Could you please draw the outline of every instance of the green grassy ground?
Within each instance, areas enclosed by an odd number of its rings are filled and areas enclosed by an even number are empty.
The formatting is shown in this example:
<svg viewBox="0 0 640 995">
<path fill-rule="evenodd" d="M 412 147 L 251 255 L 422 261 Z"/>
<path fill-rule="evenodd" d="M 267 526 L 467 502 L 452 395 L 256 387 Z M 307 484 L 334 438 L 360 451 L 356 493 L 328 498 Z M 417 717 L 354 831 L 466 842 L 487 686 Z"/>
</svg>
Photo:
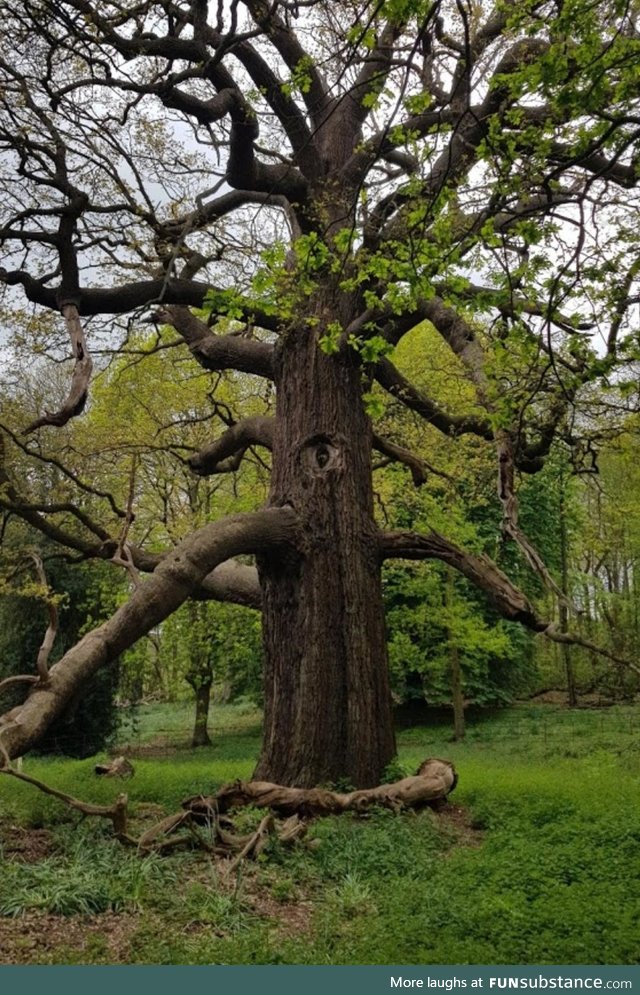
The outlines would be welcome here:
<svg viewBox="0 0 640 995">
<path fill-rule="evenodd" d="M 202 853 L 141 858 L 108 839 L 107 827 L 75 817 L 28 786 L 0 777 L 1 837 L 6 841 L 0 884 L 0 961 L 112 963 L 636 963 L 640 954 L 640 707 L 573 712 L 539 706 L 516 708 L 471 724 L 464 744 L 451 744 L 447 725 L 407 729 L 399 734 L 399 765 L 409 771 L 429 755 L 453 758 L 461 776 L 450 815 L 377 813 L 365 819 L 346 817 L 317 821 L 311 832 L 318 845 L 284 850 L 275 845 L 255 864 L 243 866 L 229 881 Z M 142 711 L 134 741 L 136 774 L 125 787 L 140 818 L 175 809 L 184 795 L 211 791 L 226 780 L 250 775 L 259 744 L 259 715 L 249 707 L 216 708 L 213 746 L 192 752 L 186 749 L 191 708 L 152 706 Z M 95 778 L 91 762 L 27 758 L 24 770 L 86 800 L 109 801 L 123 786 Z M 15 853 L 16 833 L 39 838 L 43 853 Z M 150 740 L 159 747 L 160 755 L 151 755 Z"/>
</svg>

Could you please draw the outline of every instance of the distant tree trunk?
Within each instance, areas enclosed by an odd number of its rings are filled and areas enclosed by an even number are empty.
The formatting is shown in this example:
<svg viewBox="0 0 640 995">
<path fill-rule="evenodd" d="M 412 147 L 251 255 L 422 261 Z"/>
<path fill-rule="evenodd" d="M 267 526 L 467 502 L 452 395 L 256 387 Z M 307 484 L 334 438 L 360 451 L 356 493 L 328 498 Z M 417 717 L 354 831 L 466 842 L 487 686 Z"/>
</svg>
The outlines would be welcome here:
<svg viewBox="0 0 640 995">
<path fill-rule="evenodd" d="M 560 470 L 560 497 L 559 516 L 560 538 L 561 576 L 561 589 L 563 594 L 567 599 L 569 594 L 568 571 L 568 541 L 566 521 L 565 480 L 563 469 Z M 571 647 L 566 643 L 560 644 L 567 685 L 568 703 L 570 707 L 575 707 L 578 702 L 574 667 L 571 652 Z M 568 632 L 568 610 L 566 601 L 561 601 L 559 607 L 559 616 L 561 632 Z"/>
<path fill-rule="evenodd" d="M 465 734 L 464 696 L 463 694 L 459 650 L 452 627 L 448 625 L 448 634 L 450 678 L 454 724 L 454 740 L 459 741 L 463 739 Z M 449 612 L 453 611 L 454 595 L 454 581 L 453 568 L 447 567 L 447 581 L 445 587 L 445 605 Z"/>
<path fill-rule="evenodd" d="M 203 682 L 194 687 L 196 702 L 195 720 L 191 746 L 197 747 L 210 745 L 211 741 L 208 731 L 208 720 L 210 704 L 211 683 Z"/>
<path fill-rule="evenodd" d="M 196 704 L 194 728 L 192 739 L 192 747 L 210 745 L 210 738 L 208 732 L 208 720 L 211 688 L 213 683 L 213 664 L 212 649 L 209 636 L 205 635 L 206 630 L 204 622 L 202 605 L 191 602 L 188 607 L 190 626 L 188 638 L 190 662 L 188 672 L 184 677 L 194 691 Z"/>
<path fill-rule="evenodd" d="M 265 652 L 265 725 L 262 751 L 254 778 L 302 788 L 344 779 L 359 788 L 375 786 L 395 753 L 382 596 L 380 555 L 374 518 L 371 470 L 371 427 L 362 402 L 362 369 L 352 349 L 328 356 L 318 347 L 318 337 L 326 331 L 327 314 L 346 328 L 350 316 L 336 313 L 332 292 L 318 304 L 319 326 L 299 329 L 284 339 L 276 365 L 277 405 L 270 504 L 293 507 L 301 520 L 302 554 L 286 561 L 269 555 L 259 563 L 263 593 L 263 629 Z"/>
</svg>

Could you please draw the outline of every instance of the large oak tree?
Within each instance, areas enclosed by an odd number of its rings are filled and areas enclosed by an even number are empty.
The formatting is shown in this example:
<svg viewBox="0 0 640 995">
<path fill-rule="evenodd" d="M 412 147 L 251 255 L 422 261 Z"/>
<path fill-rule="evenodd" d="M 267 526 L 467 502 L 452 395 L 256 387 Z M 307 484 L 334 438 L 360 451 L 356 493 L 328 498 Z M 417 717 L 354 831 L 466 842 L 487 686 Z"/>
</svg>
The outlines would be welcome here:
<svg viewBox="0 0 640 995">
<path fill-rule="evenodd" d="M 81 412 L 91 391 L 92 350 L 145 321 L 169 327 L 206 371 L 240 371 L 275 384 L 275 413 L 234 420 L 190 461 L 194 474 L 232 470 L 254 446 L 272 450 L 269 507 L 207 524 L 164 553 L 153 552 L 87 515 L 79 502 L 34 503 L 13 471 L 8 437 L 0 500 L 3 508 L 84 557 L 110 558 L 149 575 L 110 620 L 89 634 L 46 675 L 32 681 L 24 704 L 4 718 L 0 740 L 7 757 L 23 754 L 92 674 L 191 597 L 221 598 L 262 607 L 265 652 L 265 731 L 257 777 L 300 786 L 346 777 L 359 787 L 375 784 L 394 753 L 381 587 L 381 564 L 390 557 L 439 558 L 478 585 L 501 613 L 538 631 L 554 631 L 490 559 L 465 551 L 439 533 L 384 532 L 373 518 L 372 451 L 405 464 L 418 485 L 430 468 L 398 439 L 383 437 L 374 426 L 384 396 L 452 439 L 471 433 L 495 449 L 504 533 L 552 585 L 535 547 L 518 526 L 517 475 L 540 469 L 557 434 L 573 449 L 577 466 L 592 450 L 592 420 L 581 411 L 598 384 L 619 385 L 639 353 L 632 317 L 640 266 L 635 222 L 640 124 L 640 51 L 634 2 L 570 0 L 358 0 L 138 0 L 1 0 L 0 130 L 2 270 L 7 321 L 38 330 L 39 341 L 66 330 L 75 360 L 68 396 L 56 411 L 43 411 L 25 429 L 30 440 L 55 431 Z M 424 319 L 433 324 L 469 385 L 458 411 L 420 389 L 392 362 L 393 345 Z M 254 553 L 257 569 L 232 558 Z"/>
</svg>

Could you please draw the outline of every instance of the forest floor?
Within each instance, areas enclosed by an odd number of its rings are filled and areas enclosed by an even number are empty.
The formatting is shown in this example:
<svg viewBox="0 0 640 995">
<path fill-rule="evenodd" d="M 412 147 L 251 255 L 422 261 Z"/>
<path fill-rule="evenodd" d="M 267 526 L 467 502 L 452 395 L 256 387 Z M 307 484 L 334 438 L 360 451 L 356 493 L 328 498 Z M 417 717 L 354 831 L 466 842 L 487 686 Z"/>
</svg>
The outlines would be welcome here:
<svg viewBox="0 0 640 995">
<path fill-rule="evenodd" d="M 143 857 L 111 840 L 105 823 L 79 817 L 28 785 L 0 777 L 0 963 L 326 964 L 499 963 L 632 964 L 640 959 L 640 706 L 574 710 L 536 702 L 473 719 L 463 743 L 452 743 L 446 722 L 399 731 L 399 761 L 392 777 L 414 770 L 427 755 L 453 759 L 461 779 L 449 805 L 439 812 L 334 817 L 315 821 L 308 835 L 318 842 L 286 849 L 274 842 L 256 863 L 243 862 L 231 876 L 201 852 Z M 259 746 L 260 714 L 248 704 L 215 707 L 211 747 L 188 749 L 191 707 L 186 704 L 141 707 L 133 726 L 123 729 L 116 753 L 126 749 L 136 774 L 124 784 L 138 830 L 178 808 L 183 796 L 214 791 L 224 781 L 249 777 Z M 96 778 L 93 759 L 81 761 L 28 757 L 23 770 L 86 801 L 107 802 L 124 789 L 121 781 Z M 242 828 L 249 830 L 261 815 L 251 809 L 241 815 Z"/>
</svg>

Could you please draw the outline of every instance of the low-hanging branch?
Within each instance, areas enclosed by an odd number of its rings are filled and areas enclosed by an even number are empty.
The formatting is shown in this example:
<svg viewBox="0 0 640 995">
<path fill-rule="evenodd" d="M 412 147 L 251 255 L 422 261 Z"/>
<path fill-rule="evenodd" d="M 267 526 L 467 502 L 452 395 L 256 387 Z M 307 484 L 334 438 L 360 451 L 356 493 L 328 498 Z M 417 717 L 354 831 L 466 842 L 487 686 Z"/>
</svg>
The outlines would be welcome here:
<svg viewBox="0 0 640 995">
<path fill-rule="evenodd" d="M 46 686 L 34 685 L 24 704 L 0 719 L 0 744 L 4 755 L 10 758 L 22 755 L 36 743 L 51 723 L 59 716 L 70 699 L 82 689 L 98 669 L 105 666 L 174 611 L 201 586 L 206 577 L 220 564 L 237 554 L 264 552 L 295 544 L 297 539 L 297 517 L 290 508 L 274 508 L 254 513 L 235 515 L 204 526 L 184 539 L 162 561 L 148 580 L 134 589 L 128 601 L 118 609 L 108 621 L 88 633 L 50 669 Z"/>
<path fill-rule="evenodd" d="M 555 622 L 540 617 L 526 597 L 497 566 L 490 558 L 483 554 L 477 555 L 464 550 L 433 530 L 427 534 L 412 532 L 381 532 L 380 549 L 382 558 L 400 558 L 416 560 L 437 559 L 453 567 L 485 593 L 492 606 L 506 619 L 517 622 L 555 642 L 584 647 L 614 663 L 640 674 L 640 666 L 625 658 L 621 657 L 575 633 L 559 631 Z"/>
<path fill-rule="evenodd" d="M 519 622 L 536 631 L 543 631 L 549 623 L 540 620 L 530 602 L 486 554 L 473 554 L 462 549 L 433 529 L 428 534 L 406 531 L 381 532 L 380 541 L 380 551 L 383 559 L 398 558 L 421 560 L 426 559 L 437 559 L 455 568 L 484 593 L 497 611 L 507 619 Z"/>
</svg>

